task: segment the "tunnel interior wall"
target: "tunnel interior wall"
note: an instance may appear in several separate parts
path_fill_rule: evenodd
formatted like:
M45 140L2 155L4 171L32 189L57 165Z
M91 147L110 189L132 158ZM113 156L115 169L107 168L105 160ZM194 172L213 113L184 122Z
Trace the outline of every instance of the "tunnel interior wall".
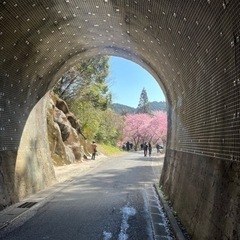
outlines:
M240 23L238 17L240 13L240 2L230 1L223 4L223 14L215 18L212 8L207 8L202 13L204 17L200 21L207 23L206 28L209 34L204 31L196 33L196 44L195 48L189 43L190 50L196 58L183 65L180 73L174 84L176 93L175 99L169 102L168 121L169 125L167 149L160 184L172 203L174 209L187 230L194 239L240 239L240 233L240 151L240 74ZM182 60L186 62L186 55L182 54ZM190 34L194 29L189 30L189 39L193 40ZM195 19L197 29L200 22ZM181 93L181 80L184 86ZM217 4L216 0L210 3Z
M47 124L47 107L49 100L49 93L46 93L44 97L35 105L30 114L24 127L20 143L16 160L15 168L14 187L16 192L19 199L22 199L27 196L37 192L47 187L56 182L55 173L49 147Z
M29 115L25 125L23 131L20 141L18 150L0 151L0 209L2 209L14 203L51 185L56 182L54 170L49 148L47 129L46 105L49 98L48 92L34 107Z
M17 151L0 151L0 210L1 210L19 200L17 192L15 192L14 182L16 181L14 180L15 174L15 168L17 153Z
M172 150L167 150L162 174L160 183L166 195L170 200L177 215L192 237L192 239L239 239L240 235L240 206L239 202L240 196L240 162L229 161L187 153L180 152Z

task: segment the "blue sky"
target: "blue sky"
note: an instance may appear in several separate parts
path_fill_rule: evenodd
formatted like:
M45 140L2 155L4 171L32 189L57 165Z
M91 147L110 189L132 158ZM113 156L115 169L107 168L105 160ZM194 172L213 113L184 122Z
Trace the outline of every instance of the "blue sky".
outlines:
M110 85L110 90L113 95L113 103L118 103L126 105L132 107L136 108L138 105L142 89L145 88L147 92L149 102L156 101L165 101L165 97L160 87L157 82L150 73L149 73L143 68L137 64L128 60L122 58L116 57L110 57L110 73L109 77Z

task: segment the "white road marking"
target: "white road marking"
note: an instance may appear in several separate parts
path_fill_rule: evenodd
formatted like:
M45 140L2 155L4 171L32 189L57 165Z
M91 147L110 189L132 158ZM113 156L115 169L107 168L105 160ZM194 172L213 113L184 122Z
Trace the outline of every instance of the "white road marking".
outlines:
M108 240L112 238L112 234L113 233L109 232L104 231L103 234L104 237L103 240Z
M122 215L122 220L121 229L120 233L118 237L118 240L126 240L128 239L127 230L129 227L128 220L130 216L134 216L136 213L136 209L132 207L128 206L126 206L121 209Z

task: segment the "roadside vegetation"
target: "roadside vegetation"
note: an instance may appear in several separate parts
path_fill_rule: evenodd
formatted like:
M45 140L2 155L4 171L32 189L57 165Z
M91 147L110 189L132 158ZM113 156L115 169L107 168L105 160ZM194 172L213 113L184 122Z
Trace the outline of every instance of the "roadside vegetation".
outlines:
M102 144L98 144L98 147L99 151L105 155L109 156L113 156L122 154L123 152L120 148L115 146Z

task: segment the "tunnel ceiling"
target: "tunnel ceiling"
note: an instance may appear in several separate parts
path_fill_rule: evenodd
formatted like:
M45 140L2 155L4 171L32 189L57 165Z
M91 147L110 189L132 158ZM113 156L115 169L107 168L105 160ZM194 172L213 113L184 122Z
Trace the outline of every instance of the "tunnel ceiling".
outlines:
M145 66L151 73L155 73L161 79L164 89L168 94L170 98L185 94L185 89L182 78L188 78L197 67L200 72L206 71L207 67L203 61L206 54L212 55L215 42L220 38L227 39L226 32L223 32L220 17L228 10L224 1L183 1L179 5L179 1L139 0L108 0L86 1L82 0L76 1L71 0L43 1L19 1L10 0L1 2L1 14L0 18L1 28L1 63L2 73L13 82L18 81L19 75L30 82L34 79L44 79L43 81L51 81L53 76L64 66L66 71L71 64L82 58L99 54L107 54L125 57ZM230 36L227 47L231 50L231 42L235 40ZM219 54L215 52L214 60Z
M14 140L14 131L18 132L29 112L35 104L54 84L59 77L73 65L82 59L98 55L112 55L119 56L132 60L146 68L157 79L164 91L169 102L169 112L175 113L171 116L173 136L169 139L171 148L179 150L233 159L236 149L237 133L230 140L225 139L226 132L231 130L232 124L226 129L223 115L224 111L230 123L234 117L239 117L238 107L239 68L239 41L240 36L239 21L240 9L238 0L95 0L48 0L34 1L0 0L0 71L1 85L0 100L2 143L0 147L3 151L17 146ZM229 140L228 149L218 149L221 143L225 143ZM213 138L207 135L211 132L219 137ZM212 127L210 132L209 123Z

